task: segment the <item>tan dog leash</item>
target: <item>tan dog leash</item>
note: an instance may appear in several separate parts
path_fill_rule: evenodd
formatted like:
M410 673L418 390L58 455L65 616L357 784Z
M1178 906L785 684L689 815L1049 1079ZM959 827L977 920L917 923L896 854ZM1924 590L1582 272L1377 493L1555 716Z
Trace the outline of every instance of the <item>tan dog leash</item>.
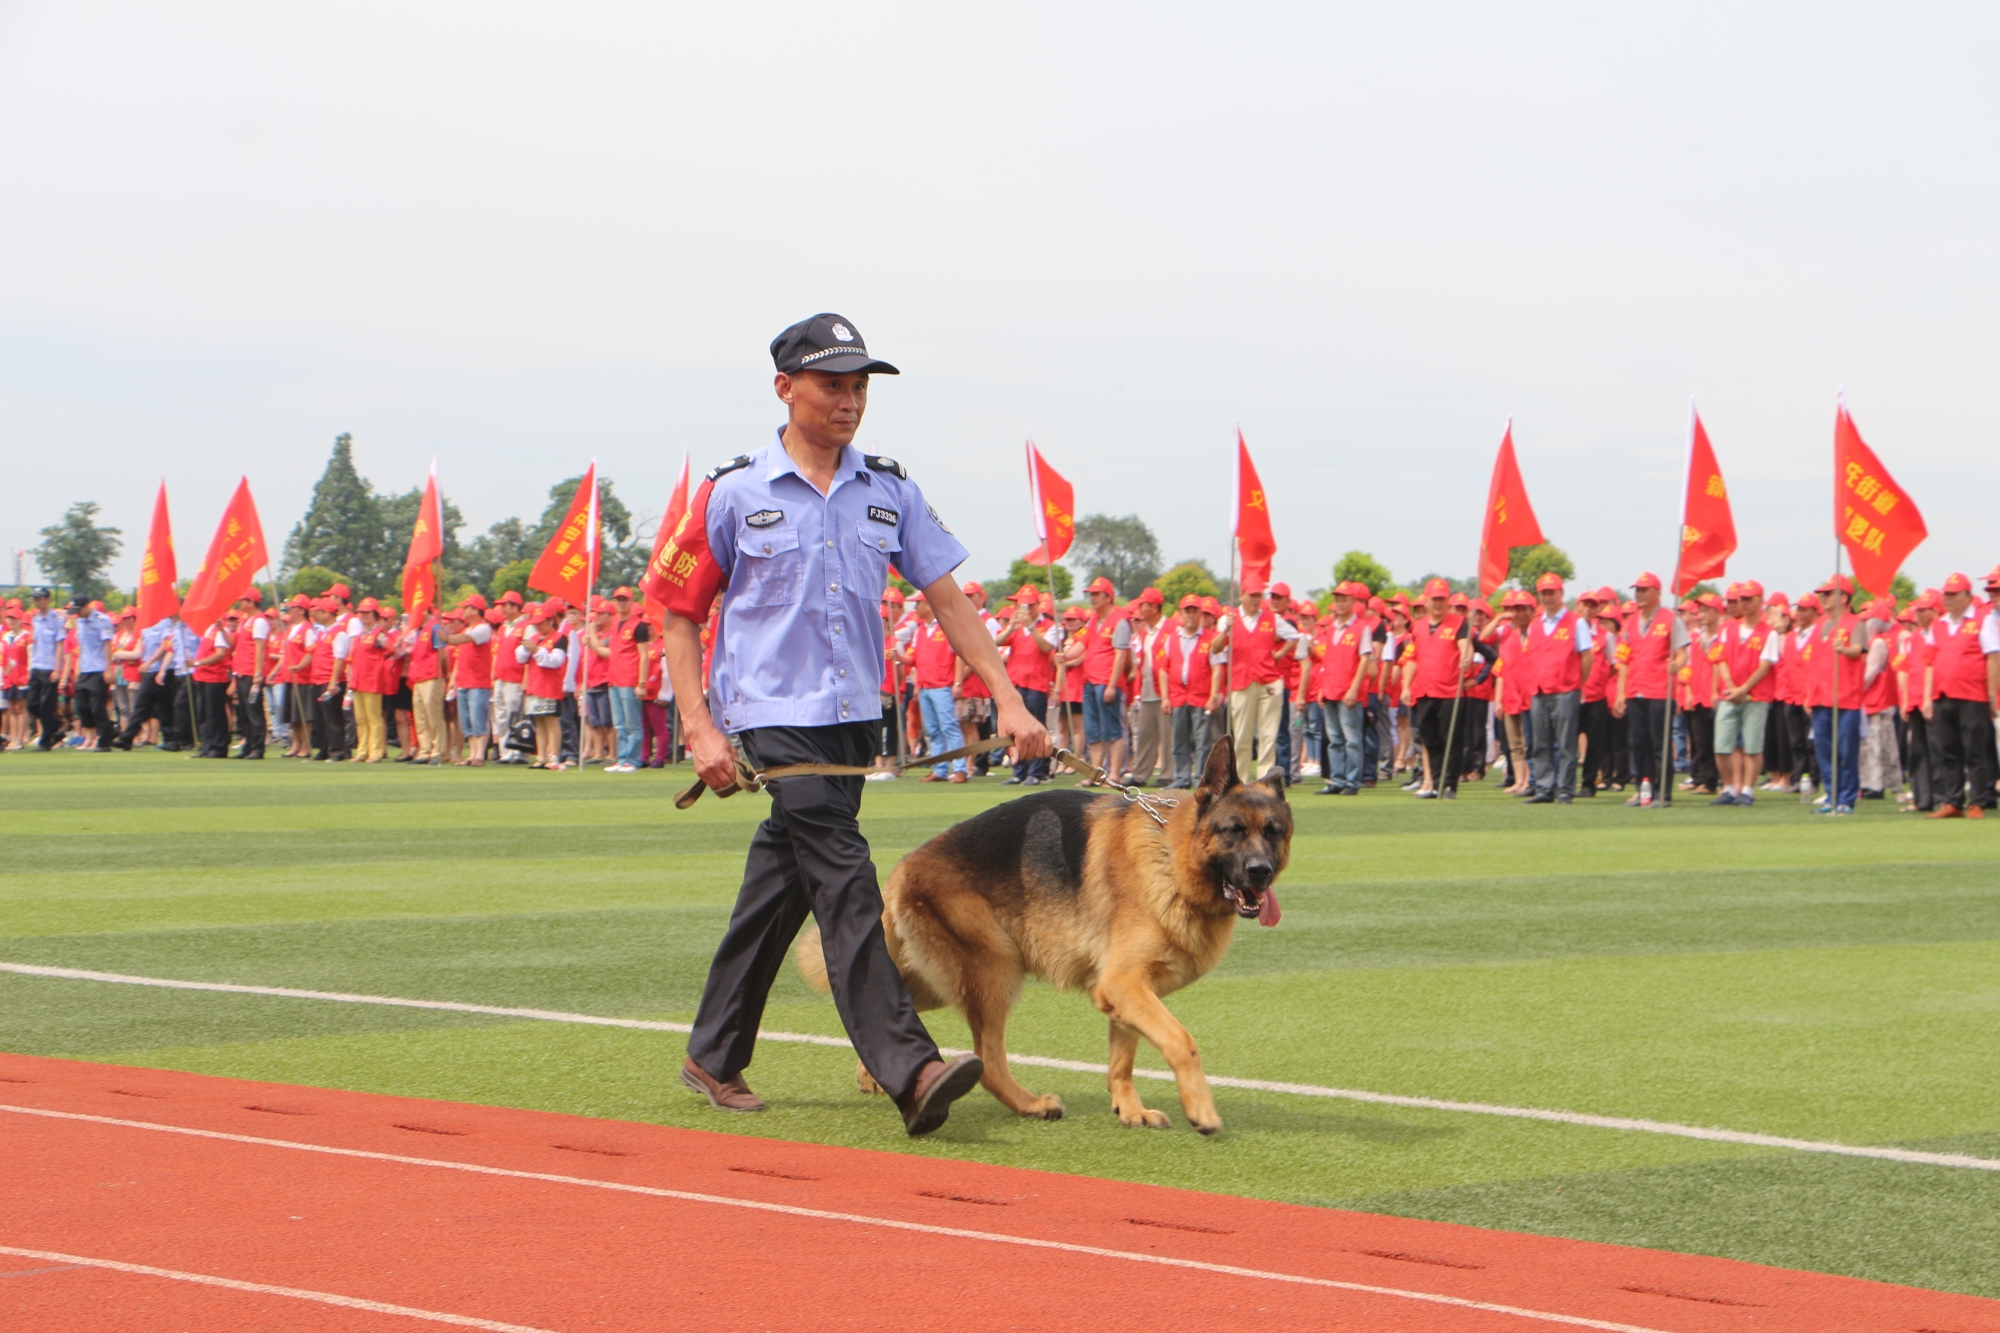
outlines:
M718 797L725 798L741 790L758 791L767 783L781 778L810 775L831 776L867 776L878 772L901 773L914 768L928 767L1005 748L1014 743L1011 736L998 736L937 755L883 768L868 766L811 763L784 765L764 771L757 770L738 746L734 751L737 780L727 787L715 790ZM676 809L690 809L709 788L705 781L699 779L675 800Z

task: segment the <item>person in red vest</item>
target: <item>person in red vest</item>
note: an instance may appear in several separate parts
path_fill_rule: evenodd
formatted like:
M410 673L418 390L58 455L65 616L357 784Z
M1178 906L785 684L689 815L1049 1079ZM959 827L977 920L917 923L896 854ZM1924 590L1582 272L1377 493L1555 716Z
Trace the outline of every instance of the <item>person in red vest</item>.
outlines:
M1188 791L1203 770L1211 743L1209 705L1214 685L1214 672L1209 649L1216 635L1212 625L1205 625L1204 599L1189 593L1180 600L1176 622L1167 628L1158 652L1160 692L1167 708L1172 769L1168 787Z
M343 669L347 648L342 631L333 623L339 605L330 598L319 598L312 602L310 613L311 626L307 638L306 694L309 707L311 758L323 762L344 758L348 754L345 736Z
M500 765L516 765L528 762L522 753L511 748L509 742L514 727L525 715L525 665L517 653L527 626L521 593L509 589L496 599L494 609L501 615L497 622L489 615L489 621L494 627L492 667L494 683L490 712L491 729Z
M1899 698L1897 675L1889 664L1899 650L1900 630L1894 598L1877 597L1871 600L1864 614L1872 634L1864 668L1863 715L1860 766L1860 795L1863 800L1883 800L1899 778L1898 704Z
M1993 719L2000 714L2000 616L1974 605L1971 581L1963 573L1953 573L1942 586L1942 610L1930 628L1931 656L1927 710L1928 733L1934 752L1934 781L1937 806L1929 818L1982 818L1995 803L1994 775L1990 763Z
M1129 785L1170 785L1171 758L1169 741L1170 719L1159 680L1170 630L1163 617L1164 596L1158 588L1148 586L1134 599L1129 610L1133 625L1130 653L1131 673L1128 686L1133 724L1133 747L1124 780Z
M230 741L229 700L233 644L239 628L240 614L232 609L201 635L192 671L195 690L200 747L197 757L207 759L227 759Z
M1535 596L1523 590L1510 590L1501 597L1500 614L1482 634L1498 653L1494 670L1499 682L1497 697L1504 737L1508 784L1503 790L1508 795L1525 796L1534 792L1528 761L1528 719L1532 708L1535 682L1529 669L1524 645L1536 604Z
M1721 625L1714 648L1715 730L1714 740L1721 791L1709 804L1753 806L1757 779L1763 762L1770 711L1777 684L1775 673L1781 654L1781 637L1765 615L1764 588L1754 580L1729 585L1724 598L1728 619Z
M1865 664L1872 638L1872 623L1853 613L1849 606L1854 584L1846 575L1834 575L1816 591L1827 605L1815 657L1812 735L1820 773L1834 775L1818 806L1822 813L1851 814L1859 796L1861 732L1865 685Z
M963 678L965 669L923 593L911 597L917 620L911 646L917 690L930 755L940 755L962 747L965 743L954 705L954 695ZM935 765L920 781L962 783L968 782L966 761L961 758Z
M998 632L997 641L1005 656L1008 679L1016 686L1029 713L1040 720L1047 717L1056 674L1056 658L1060 635L1052 618L1042 610L1043 596L1033 583L1024 583L1010 599L1011 613ZM1033 759L1017 758L1012 774L1002 785L1034 786L1048 781L1050 760L1044 757Z
M1064 647L1065 666L1081 672L1083 729L1087 760L1114 777L1122 771L1125 749L1124 694L1120 684L1130 672L1132 629L1127 617L1116 605L1116 589L1109 579L1099 575L1085 589L1091 611L1073 639ZM1105 785L1094 773L1078 785L1092 787Z
M1659 788L1655 799L1662 805L1671 805L1671 782L1662 787L1662 766L1667 744L1667 706L1670 684L1686 661L1687 635L1679 619L1661 604L1661 581L1657 575L1646 571L1633 583L1635 607L1625 615L1618 676L1612 706L1613 714L1625 718L1634 781ZM1644 798L1636 792L1625 804L1638 807Z
M1932 649L1928 632L1942 606L1941 592L1933 589L1921 592L1899 616L1898 649L1890 664L1897 677L1903 741L1903 762L1908 788L1900 803L1914 812L1927 813L1936 808L1933 753L1928 741L1928 714L1924 706L1931 701L1927 692L1931 678Z
M1056 648L1056 718L1061 727L1055 743L1072 754L1090 749L1084 742L1084 668L1082 664L1084 621L1091 614L1081 606L1064 606ZM1050 761L1050 773L1077 773L1069 764ZM1076 656L1076 662L1069 662L1072 651Z
M1356 796L1362 786L1366 751L1367 716L1363 702L1372 670L1376 645L1370 626L1356 611L1356 587L1350 582L1341 582L1333 590L1327 615L1318 622L1308 648L1314 687L1319 704L1324 739L1322 750L1323 785L1316 794Z
M1535 595L1539 613L1531 613L1522 642L1522 670L1530 683L1529 730L1532 740L1528 804L1569 804L1577 792L1578 738L1583 715L1585 681L1593 675L1596 638L1588 615L1566 607L1564 580L1550 571L1537 578ZM1592 604L1579 599L1579 608Z
M491 709L496 666L497 622L504 623L504 614L497 608L487 608L483 597L476 594L468 602L458 623L450 627L446 642L454 649L453 688L457 697L460 726L468 744L469 756L454 763L477 767L484 766L491 736Z
M447 636L446 627L439 619L436 606L425 604L403 641L405 667L411 700L411 714L417 743L409 761L430 766L442 765L446 751L444 656Z
M263 682L267 669L271 627L270 619L260 610L261 591L252 585L236 600L233 609L238 618L238 627L231 641L230 674L237 725L244 737L237 758L262 760L268 739L263 694Z
M355 747L350 762L380 763L386 756L386 736L382 708L382 660L384 656L383 637L377 598L367 597L357 604L351 623L357 628L350 630L347 663L348 704L352 711L355 724Z
M880 606L884 646L884 675L879 687L882 723L875 761L876 772L868 776L868 780L892 780L899 777L893 768L899 756L902 733L901 715L903 692L909 664L900 627L905 607L905 597L898 588L886 587Z
M565 633L563 604L555 598L527 612L515 656L524 668L524 707L535 728L536 750L532 768L561 772L566 766L562 754L562 702L564 697L569 635Z
M1714 747L1715 671L1721 654L1720 635L1722 615L1722 598L1710 593L1684 600L1679 610L1689 644L1685 662L1677 675L1676 706L1682 715L1689 756L1689 776L1680 783L1680 790L1693 795L1717 796L1720 782Z
M1451 586L1442 578L1432 578L1424 587L1425 614L1412 617L1409 634L1409 662L1403 684L1403 703L1411 709L1412 731L1423 751L1430 782L1415 793L1421 799L1455 799L1463 747L1448 741L1455 702L1459 702L1464 672L1472 656L1470 634L1464 618L1450 610Z
M285 758L309 759L311 754L309 658L312 598L296 593L284 606L280 625L273 630L277 639L275 668L270 678L273 712L285 720Z
M1277 739L1285 704L1281 656L1294 655L1301 638L1296 628L1269 608L1263 583L1252 575L1243 580L1239 607L1225 619L1211 648L1211 657L1219 656L1212 710L1225 696L1238 776L1247 783L1280 771ZM1226 682L1226 697L1220 687Z
M955 692L955 710L960 722L961 733L966 742L990 739L994 732L994 707L991 693L979 676L967 667ZM966 581L961 589L977 613L988 634L998 643L1005 622L989 613L984 586L976 581ZM971 777L984 777L989 773L995 752L988 751L974 756L968 761Z

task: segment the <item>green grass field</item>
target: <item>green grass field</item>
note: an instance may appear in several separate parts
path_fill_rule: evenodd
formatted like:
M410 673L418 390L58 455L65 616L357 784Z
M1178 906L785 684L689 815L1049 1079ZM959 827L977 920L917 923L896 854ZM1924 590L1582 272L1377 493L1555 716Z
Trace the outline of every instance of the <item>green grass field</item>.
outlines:
M1628 810L1610 799L1528 810L1488 789L1443 806L1386 790L1343 801L1297 795L1298 830L1279 929L1245 928L1219 971L1170 1002L1220 1074L2000 1157L2000 827L1928 824L1875 805L1838 824L1776 799L1750 810ZM1185 1129L1170 1084L1141 1084L1144 1096L1176 1117L1171 1132L1120 1130L1099 1076L1024 1068L1023 1081L1068 1102L1064 1121L1023 1123L975 1093L937 1136L912 1144L887 1102L855 1091L852 1057L838 1050L766 1043L749 1077L773 1108L761 1117L719 1116L676 1083L683 1039L667 1034L0 974L0 1048L20 1052L596 1115L1039 1168L1696 1252L2000 1297L2000 1173L1784 1152L1637 1133L1221 1088L1225 1133L1208 1140ZM6 855L0 882L0 961L686 1021L732 898L758 796L672 810L688 772L631 776L191 761L176 755L0 756ZM952 822L1004 797L997 783L956 788L871 784L863 818L881 866ZM1009 1030L1015 1052L1102 1062L1105 1025L1083 997L1031 987ZM771 1029L838 1034L834 1010L787 971L765 1020ZM963 1026L949 1013L932 1022L942 1044L965 1045Z

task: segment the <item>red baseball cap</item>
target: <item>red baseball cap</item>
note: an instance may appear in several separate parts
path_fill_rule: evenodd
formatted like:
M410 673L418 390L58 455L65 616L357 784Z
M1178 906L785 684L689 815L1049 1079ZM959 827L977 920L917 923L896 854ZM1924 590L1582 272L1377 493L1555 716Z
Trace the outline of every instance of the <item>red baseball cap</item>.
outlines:
M1164 606L1164 596L1158 588L1149 586L1142 591L1135 600L1137 602L1157 606Z
M1815 591L1819 593L1826 593L1835 591L1851 595L1854 589L1853 581L1847 576L1840 574L1835 574L1821 584Z
M1885 621L1893 620L1898 612L1893 598L1877 597L1871 601L1867 609L1867 618Z
M326 590L326 596L335 599L336 601L349 599L352 595L350 588L343 583L336 583Z
M985 593L983 585L975 581L967 581L960 591L969 598L974 597L984 599Z
M1754 579L1744 581L1741 586L1745 589L1745 595L1761 599L1765 596L1765 590L1761 582Z
M1083 608L1076 606L1066 607L1063 613L1063 620L1082 620L1086 614Z
M356 607L356 611L367 612L376 612L380 610L380 606L376 598L370 597L362 599Z
M1659 589L1663 586L1659 576L1650 572L1642 572L1631 586L1635 589L1642 589L1646 588Z
M128 605L120 610L118 614L118 619L136 619L138 614L135 606Z
M883 601L900 606L905 604L905 595L898 589L891 587L885 591Z
M1242 595L1263 595L1267 590L1266 585L1262 580L1254 576L1247 576L1242 580L1241 591Z
M506 618L504 611L498 607L494 607L487 610L484 618L489 625L499 625L504 623Z
M1270 586L1269 591L1271 596L1282 598L1289 598L1292 594L1288 583L1280 581Z
M1703 607L1720 610L1725 609L1725 603L1723 598L1711 592L1703 594L1697 599Z
M1968 577L1962 573L1953 573L1947 577L1942 586L1942 593L1968 593L1973 589Z
M489 604L483 595L475 592L464 601L463 605L479 611L483 613L489 608Z
M1469 600L1463 593L1455 593L1450 595L1449 604L1452 608L1465 609L1469 607Z
M1990 591L2000 587L2000 564L1986 574L1985 588Z
M1316 603L1309 599L1305 599L1295 603L1293 609L1296 614L1302 617L1318 617L1319 609Z
M1181 597L1177 608L1183 610L1192 608L1198 610L1202 609L1203 601L1200 596L1193 594L1188 594Z
M286 605L291 607L311 610L315 600L302 593L293 596Z
M1222 607L1218 599L1211 595L1203 595L1202 600L1202 609L1206 613L1218 616L1222 615Z
M631 587L621 586L615 589L612 595L615 598L631 599L635 596Z
M1084 590L1086 594L1099 593L1116 596L1116 588L1107 577L1100 575L1089 583Z
M1804 593L1794 603L1795 609L1811 608L1816 610L1821 609L1821 603L1816 593Z
M510 590L498 596L498 603L510 603L516 606L520 606L524 603L522 596L518 591Z
M1421 594L1427 599L1434 597L1451 597L1452 591L1447 581L1440 577L1434 577L1425 584Z
M1536 581L1535 587L1537 591L1552 590L1559 592L1563 590L1565 585L1562 577L1552 571L1543 573Z
M1039 602L1042 595L1039 590L1033 583L1024 583L1008 600L1033 604Z
M1912 607L1922 607L1936 609L1942 607L1942 593L1940 589L1933 588L1924 590L1921 594L1912 601Z

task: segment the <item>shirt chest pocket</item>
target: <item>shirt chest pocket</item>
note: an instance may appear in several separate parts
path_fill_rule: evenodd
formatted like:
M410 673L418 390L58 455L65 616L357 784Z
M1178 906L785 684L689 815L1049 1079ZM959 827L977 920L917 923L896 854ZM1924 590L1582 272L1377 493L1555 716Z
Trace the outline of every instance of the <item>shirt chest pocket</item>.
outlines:
M793 527L774 527L760 529L747 529L740 534L737 543L738 556L731 578L731 603L746 608L797 604L803 600L804 560L799 534Z
M891 562L899 559L902 548L899 529L871 520L856 522L855 565L850 572L858 590L877 598L887 586L888 569Z

